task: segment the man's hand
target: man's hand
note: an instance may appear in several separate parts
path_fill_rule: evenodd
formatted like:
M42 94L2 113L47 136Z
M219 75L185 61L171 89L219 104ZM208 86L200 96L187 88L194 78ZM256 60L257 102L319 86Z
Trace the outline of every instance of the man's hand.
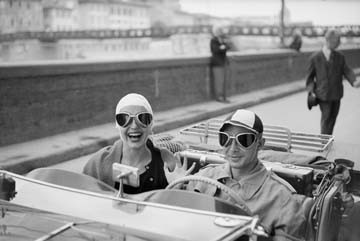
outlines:
M358 88L360 87L360 78L357 78L355 82L353 83L353 87Z
M311 91L310 93L309 91L309 95L314 96L312 97L316 97L315 93Z
M176 160L176 164L175 168L171 173L169 170L166 163L165 163L164 167L164 171L168 182L169 184L175 180L177 179L188 175L194 170L195 166L195 161L189 169L187 169L188 163L187 157L184 157L183 164L181 163L180 154L178 153L175 154Z

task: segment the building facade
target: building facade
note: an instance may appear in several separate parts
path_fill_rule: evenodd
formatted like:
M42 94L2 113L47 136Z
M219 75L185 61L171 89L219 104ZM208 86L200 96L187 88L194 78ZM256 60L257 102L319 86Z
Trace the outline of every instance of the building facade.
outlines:
M43 4L44 28L45 31L70 31L79 29L79 17L80 19L78 8L78 4L77 0L65 0L61 1L44 1Z
M11 33L29 31L43 31L43 13L42 0L0 0L0 33Z
M128 2L117 0L79 0L79 14L81 18L79 22L80 29L84 30L105 29L139 29L150 28L149 10L149 6L145 4L132 2Z
M24 39L0 43L0 59L30 60L35 59L66 59L117 58L128 59L140 54L146 56L181 54L208 53L208 47L207 43L210 37L209 33L197 34L182 33L174 34L169 38L136 37L136 34L121 38L115 37L86 38L89 30L97 33L102 30L130 30L182 26L211 25L225 22L230 23L227 19L218 18L207 15L193 14L182 11L179 0L0 0L0 34L23 32L35 32L39 31L52 32L67 32L53 39L40 38L36 39ZM72 35L71 31L79 31L83 31L84 38L69 39L65 36Z

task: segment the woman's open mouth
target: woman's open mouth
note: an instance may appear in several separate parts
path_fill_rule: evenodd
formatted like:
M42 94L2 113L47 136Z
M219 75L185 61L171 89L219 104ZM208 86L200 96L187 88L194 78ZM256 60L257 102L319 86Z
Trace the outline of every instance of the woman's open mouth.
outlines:
M130 132L132 133L128 133L128 137L130 141L135 142L136 142L140 141L143 134L140 132Z

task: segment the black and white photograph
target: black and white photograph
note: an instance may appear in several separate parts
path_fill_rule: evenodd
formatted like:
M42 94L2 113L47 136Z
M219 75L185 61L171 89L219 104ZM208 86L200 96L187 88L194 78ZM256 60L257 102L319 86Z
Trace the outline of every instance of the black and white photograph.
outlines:
M0 241L250 241L360 241L360 0L0 0Z

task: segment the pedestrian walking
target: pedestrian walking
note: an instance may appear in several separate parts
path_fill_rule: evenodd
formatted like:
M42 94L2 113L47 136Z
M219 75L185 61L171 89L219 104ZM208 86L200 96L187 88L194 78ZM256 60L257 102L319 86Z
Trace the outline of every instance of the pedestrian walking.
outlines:
M340 45L340 35L338 31L331 29L326 32L325 37L325 42L323 48L319 51L311 55L309 62L308 70L306 78L306 88L308 92L308 99L315 100L317 101L311 101L309 107L311 110L312 105L319 104L321 115L321 134L327 134L332 135L337 116L339 112L341 99L343 96L343 78L344 76L353 87L360 87L360 79L356 80L355 72L347 65L344 55L335 49Z

